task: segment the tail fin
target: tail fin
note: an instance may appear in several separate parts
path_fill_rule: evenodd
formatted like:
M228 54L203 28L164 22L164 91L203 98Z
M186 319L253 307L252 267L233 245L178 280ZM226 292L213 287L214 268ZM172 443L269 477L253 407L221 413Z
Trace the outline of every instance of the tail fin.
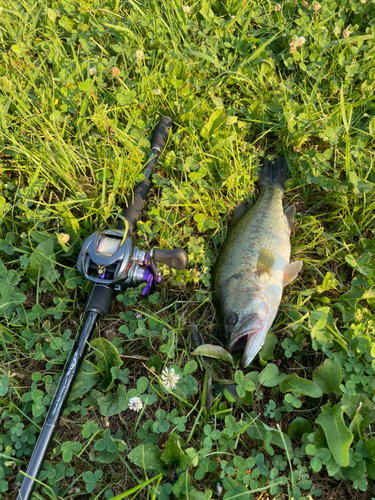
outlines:
M274 185L279 187L284 190L285 188L284 184L287 178L287 164L285 158L280 159L272 163L266 158L264 158L263 166L261 166L258 173L259 177L258 182L259 186L267 186Z

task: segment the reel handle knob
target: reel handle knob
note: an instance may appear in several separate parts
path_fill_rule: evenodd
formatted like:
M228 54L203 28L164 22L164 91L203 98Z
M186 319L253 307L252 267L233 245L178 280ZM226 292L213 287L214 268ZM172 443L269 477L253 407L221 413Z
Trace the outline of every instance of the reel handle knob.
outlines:
M188 256L185 250L181 249L166 250L164 249L154 249L152 255L153 260L158 263L164 264L174 269L179 270L186 268L188 264Z

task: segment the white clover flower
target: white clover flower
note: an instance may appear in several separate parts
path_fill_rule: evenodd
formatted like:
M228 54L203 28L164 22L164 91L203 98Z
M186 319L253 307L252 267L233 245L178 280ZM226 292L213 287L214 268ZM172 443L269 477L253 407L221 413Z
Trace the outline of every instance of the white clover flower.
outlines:
M366 0L360 0L360 3L365 4L366 2Z
M234 15L230 15L231 19L235 19L236 16Z
M143 55L142 51L138 50L137 52L136 50L136 59L139 61L143 59Z
M161 95L161 93L162 93L160 88L158 88L154 90L154 94L157 95Z
M191 10L189 6L188 5L184 5L183 7L183 11L188 14L191 13Z
M340 33L340 29L339 27L335 27L333 30L334 33L337 37Z
M97 74L97 71L95 67L91 67L89 70L90 75L93 76Z
M275 9L273 9L277 12L281 11L281 7L282 8L280 4L278 2L275 6Z
M350 36L351 32L347 29L346 28L343 32L343 36L344 38L348 38Z
M321 4L319 2L315 2L313 8L313 10L317 12L318 11L321 9Z
M143 407L143 403L139 397L134 397L130 399L128 405L129 409L139 412Z
M304 45L306 41L305 36L304 38L303 36L293 40L289 45L289 52L291 53L295 53L297 49L297 47L302 46Z
M169 371L168 372L168 368L165 368L162 373L161 379L166 389L171 390L175 389L180 376L176 374L173 368Z
M296 41L297 47L302 46L304 45L306 41L305 37L302 36L296 39Z

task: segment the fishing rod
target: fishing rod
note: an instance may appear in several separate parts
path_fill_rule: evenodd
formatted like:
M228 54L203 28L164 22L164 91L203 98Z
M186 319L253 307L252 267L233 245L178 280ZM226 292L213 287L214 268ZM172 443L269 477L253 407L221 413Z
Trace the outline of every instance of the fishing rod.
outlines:
M155 288L161 277L156 263L161 263L178 270L185 268L188 263L187 253L181 249L168 250L156 249L146 252L134 245L133 238L137 221L140 219L151 184L150 178L165 146L172 123L171 118L163 116L157 125L154 132L151 145L152 155L145 168L144 178L136 187L119 223L116 230L98 231L89 236L84 242L78 258L77 267L86 280L91 280L94 284L85 307L86 319L81 331L77 337L73 349L64 369L60 382L41 430L16 500L29 500L59 421L82 362L98 319L108 314L115 291L123 290L147 282L142 294L145 295Z

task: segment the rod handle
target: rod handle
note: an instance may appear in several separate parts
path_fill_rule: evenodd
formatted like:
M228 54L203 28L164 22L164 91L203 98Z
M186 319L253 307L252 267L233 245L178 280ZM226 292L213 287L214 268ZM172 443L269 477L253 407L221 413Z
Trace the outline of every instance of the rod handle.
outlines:
M129 201L129 205L124 211L123 215L128 223L128 231L127 235L133 235L135 230L136 224L140 218L146 201L147 195L150 189L150 181L147 177L138 184L134 190L133 196ZM120 220L117 227L120 230L125 230L125 224L124 220Z
M142 212L144 208L147 196L150 189L150 178L154 171L157 161L165 146L169 132L172 126L172 119L168 117L164 116L160 120L155 128L152 140L151 148L153 153L153 156L146 166L145 173L145 178L138 184L134 190L133 197L128 200L128 206L124 209L123 215L129 226L127 235L132 235L134 234L137 221L141 218ZM118 224L117 228L121 230L125 230L125 222L121 219Z
M188 264L188 256L185 250L181 249L166 250L164 249L154 249L152 256L155 262L159 263L164 264L174 269L179 270L186 268Z
M173 123L171 117L163 116L158 123L154 131L151 145L151 149L157 149L160 155L165 146L168 136L168 135Z

